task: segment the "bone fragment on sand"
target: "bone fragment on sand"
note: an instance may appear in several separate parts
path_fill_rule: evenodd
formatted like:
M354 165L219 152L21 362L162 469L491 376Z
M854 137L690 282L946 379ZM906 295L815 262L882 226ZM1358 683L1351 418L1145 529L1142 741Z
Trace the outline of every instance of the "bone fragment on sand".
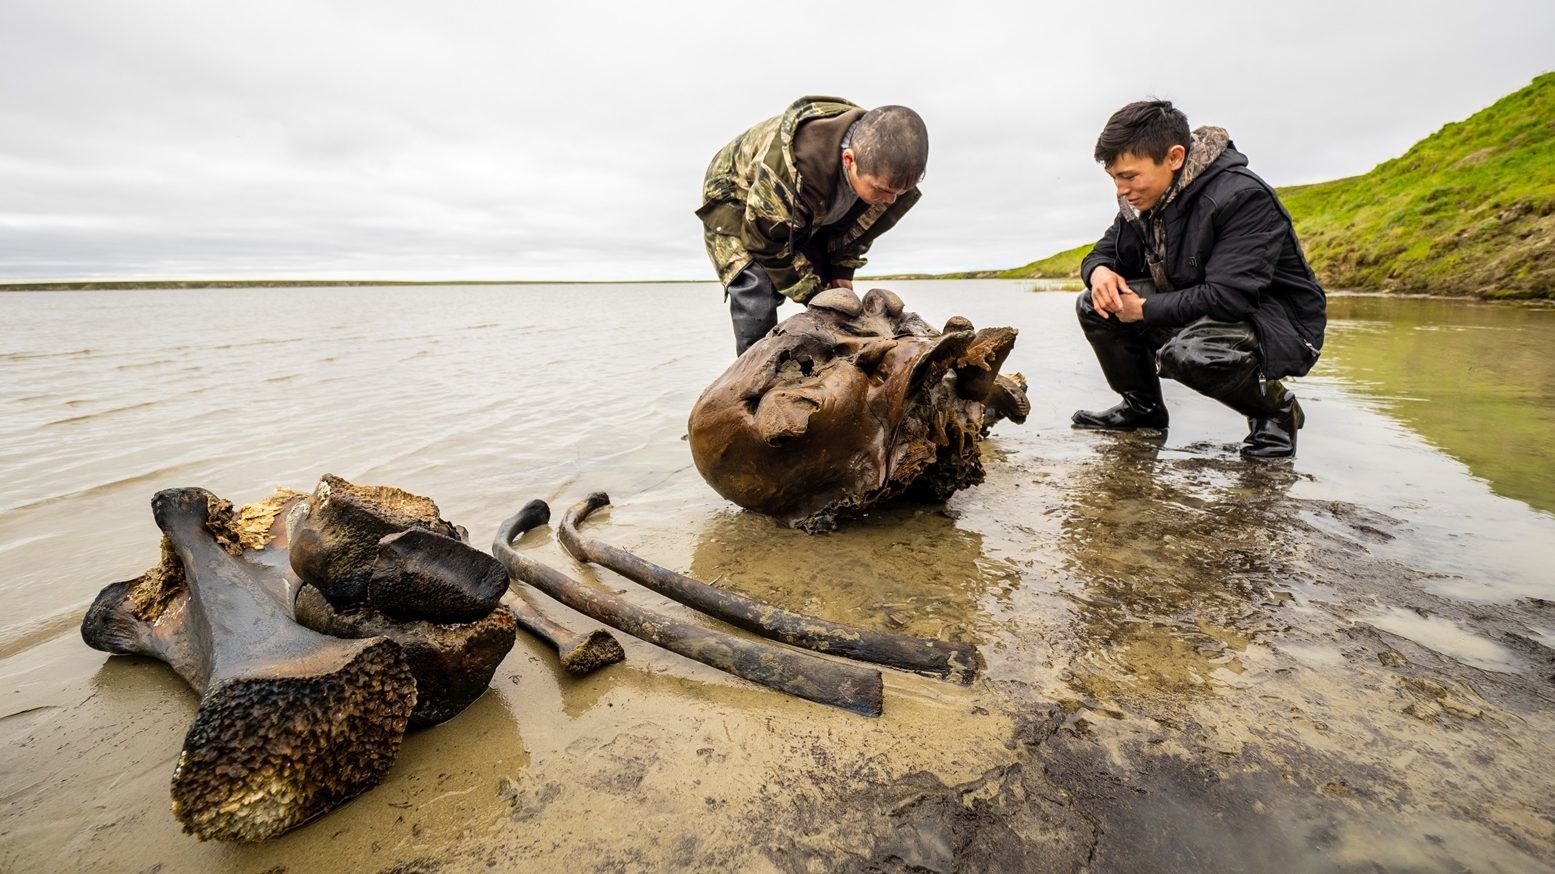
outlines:
M489 615L509 588L506 570L492 557L469 546L467 532L441 518L436 502L391 486L362 486L327 473L312 494L287 517L291 567L315 592L302 589L298 602L298 618L313 629L350 638L385 632L420 656L410 659L424 685L448 691L450 696L423 694L412 723L419 726L451 716L471 701L439 676L424 677L420 671L435 664L453 664L468 645L490 636L458 635L426 623L474 622L490 627ZM585 673L625 658L620 645L604 629L577 636L530 604L509 603L518 625L558 650L563 667L573 674ZM424 652L429 645L440 651L434 655ZM485 686L466 684L469 693ZM472 672L489 674L481 664Z
M452 719L485 693L498 666L515 643L516 616L501 604L473 622L438 623L420 619L399 619L386 615L368 603L337 608L316 588L307 583L300 585L294 605L296 620L307 628L336 637L353 639L384 636L399 644L416 679L416 704L409 721L412 728L428 727Z
M571 674L584 675L595 670L624 660L625 653L619 642L607 631L601 628L585 632L577 632L555 621L514 592L502 601L515 613L520 627L547 644L557 652L560 665ZM515 583L510 577L510 586ZM524 585L520 580L516 585Z

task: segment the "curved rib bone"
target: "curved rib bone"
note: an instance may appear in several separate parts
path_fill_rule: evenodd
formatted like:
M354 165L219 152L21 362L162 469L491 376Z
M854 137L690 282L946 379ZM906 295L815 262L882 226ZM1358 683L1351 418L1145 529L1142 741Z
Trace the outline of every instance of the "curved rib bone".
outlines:
M416 696L415 684L398 645L381 637L347 642L299 627L274 595L283 588L262 580L263 567L233 558L212 535L226 520L214 516L226 503L200 488L159 491L152 503L155 520L166 536L163 564L137 580L109 585L98 595L83 621L82 634L89 646L112 653L146 655L169 663L202 697L172 779L172 810L186 830L203 839L257 841L277 835L335 807L378 783L394 761Z
M847 625L796 613L740 593L719 589L642 559L626 551L580 534L577 527L593 512L611 503L607 493L597 491L565 512L559 531L559 541L574 558L601 565L658 593L721 620L763 636L823 653L941 676L964 685L970 684L977 674L979 658L977 649L969 644L912 637Z
M553 569L522 556L512 549L510 543L524 532L547 523L551 512L544 501L531 501L499 527L492 551L507 567L510 574L573 609L641 639L748 680L793 695L875 717L882 711L882 680L879 671L834 662L768 644L751 641L669 618L586 586Z

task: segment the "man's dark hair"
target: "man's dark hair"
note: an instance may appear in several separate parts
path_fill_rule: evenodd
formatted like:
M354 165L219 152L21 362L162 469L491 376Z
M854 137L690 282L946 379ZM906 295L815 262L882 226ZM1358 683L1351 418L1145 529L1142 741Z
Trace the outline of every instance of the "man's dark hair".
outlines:
M859 174L875 177L893 188L910 189L918 184L925 172L928 152L928 138L925 124L919 115L908 107L889 105L870 110L863 115L853 133L850 144Z
M1147 157L1157 164L1164 160L1172 146L1180 145L1187 149L1190 144L1190 132L1186 116L1167 100L1146 100L1131 103L1114 113L1107 122L1096 143L1094 157L1097 162L1107 166L1124 154Z

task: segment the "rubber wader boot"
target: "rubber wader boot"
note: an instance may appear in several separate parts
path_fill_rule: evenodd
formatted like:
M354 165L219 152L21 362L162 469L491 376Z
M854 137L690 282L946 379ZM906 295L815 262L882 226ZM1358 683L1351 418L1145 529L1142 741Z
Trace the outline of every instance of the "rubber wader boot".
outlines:
M777 310L783 299L773 286L767 274L759 266L752 264L741 271L726 289L727 293L736 345L736 355L741 355L752 345L766 336L777 323Z
M1110 342L1093 344L1104 374L1110 386L1122 396L1122 403L1102 411L1079 410L1072 415L1072 422L1076 427L1121 430L1129 430L1142 428L1165 429L1168 425L1168 414L1162 398L1160 382L1155 369L1154 354L1148 350L1107 338Z
M1285 388L1279 380L1259 380L1254 373L1241 379L1210 395L1248 418L1250 432L1244 439L1240 452L1244 457L1261 458L1281 458L1294 456L1296 449L1297 431L1304 423L1304 414L1294 393Z
M1118 430L1149 429L1165 429L1168 425L1168 415L1162 397L1154 347L1146 342L1137 326L1124 325L1115 318L1105 319L1094 309L1089 290L1077 298L1077 314L1082 330L1093 349L1109 386L1122 396L1122 403L1103 411L1080 410L1071 415L1075 427ZM1130 288L1137 288L1142 295L1153 294L1154 286L1147 278L1129 281Z
M1248 417L1250 432L1244 439L1240 452L1243 456L1257 458L1272 458L1293 457L1296 451L1297 433L1304 423L1304 413L1295 395L1286 389L1276 380L1266 384L1276 410L1274 416Z

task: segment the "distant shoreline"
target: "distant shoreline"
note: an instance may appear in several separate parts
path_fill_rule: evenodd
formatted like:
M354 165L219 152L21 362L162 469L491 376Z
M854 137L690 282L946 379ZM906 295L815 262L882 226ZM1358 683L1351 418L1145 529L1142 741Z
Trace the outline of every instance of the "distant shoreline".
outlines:
M400 287L435 286L487 286L679 284L714 283L714 278L701 279L635 280L322 280L119 280L61 282L0 283L0 291L158 290L252 288ZM965 277L919 274L901 274L858 278L858 282L997 278L993 277Z
M398 286L494 286L517 285L588 285L611 284L680 284L714 280L427 280L423 281L383 280L175 280L0 283L0 291L150 290L183 289L375 287Z
M458 286L628 285L648 285L714 283L712 279L701 280L484 280L424 281L330 280L200 280L60 282L36 283L0 283L0 292L37 291L83 291L206 290L264 288L425 287ZM1433 299L1495 304L1510 304L1542 309L1555 307L1555 301L1538 298L1501 298L1472 295L1351 289L1328 289L1328 296L1350 296ZM859 283L906 281L971 281L1072 283L1073 287L1050 289L1054 291L1080 290L1084 284L1076 278L1016 278L985 276L967 276L949 277L943 275L900 274L856 278Z

